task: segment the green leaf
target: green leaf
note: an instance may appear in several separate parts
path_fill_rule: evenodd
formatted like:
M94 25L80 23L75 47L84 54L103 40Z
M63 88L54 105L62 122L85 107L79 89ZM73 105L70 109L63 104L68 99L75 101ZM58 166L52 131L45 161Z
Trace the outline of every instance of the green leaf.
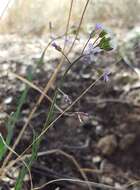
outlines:
M104 30L103 29L99 35L100 39L101 38L108 34L107 31Z
M109 38L103 37L100 42L99 45L100 48L106 51L109 51L113 49L111 46L110 41L112 39Z
M29 169L31 168L33 161L35 161L37 158L37 154L39 146L39 143L37 142L35 142L32 147L32 152L31 157L25 159L26 164L27 164ZM23 181L27 172L29 171L27 169L24 165L20 171L19 175L16 181L15 190L21 190L23 185ZM36 136L34 132L34 136L33 141L36 139L37 135Z
M44 65L44 57L46 52L46 48L45 48L40 57L38 61L37 62L37 67L39 67Z
M5 146L0 136L0 160L2 158L5 148Z
M22 94L21 95L18 101L17 106L16 112L11 114L10 118L9 119L6 124L6 129L7 127L8 134L6 138L6 143L9 145L13 136L13 132L15 125L19 118L20 117L21 109L27 98L27 94L28 94L29 87L26 87ZM4 156L7 150L7 148L3 145L3 141L2 143L0 139L0 159L1 161ZM32 76L33 74L31 70L29 68L27 75L28 80L32 81L30 80L32 80Z

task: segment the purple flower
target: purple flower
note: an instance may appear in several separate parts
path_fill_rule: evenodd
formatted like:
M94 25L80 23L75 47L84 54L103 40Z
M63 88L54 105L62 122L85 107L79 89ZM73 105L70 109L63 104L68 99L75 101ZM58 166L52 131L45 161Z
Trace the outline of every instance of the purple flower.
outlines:
M66 94L64 94L63 97L63 102L69 104L69 106L72 102L72 101L68 95Z
M84 61L82 62L85 62L89 64L92 62L94 61L92 60L96 60L96 55L102 51L100 47L95 44L93 44L92 40L90 40L87 45L84 51L84 56L82 60Z
M66 37L65 35L63 38L65 42L66 43L71 44L73 41L73 39L69 36Z
M93 54L93 55L98 53L102 51L100 48L100 47L97 46L96 48L93 44L94 43L90 41L87 46L85 50L85 54L89 54L87 55Z
M95 30L103 30L103 25L99 23L97 23L95 27Z
M62 50L61 47L56 44L56 42L52 42L52 44L51 44L56 50L61 51Z
M103 79L106 83L107 82L109 81L109 77L110 71L109 70L105 70L103 77Z

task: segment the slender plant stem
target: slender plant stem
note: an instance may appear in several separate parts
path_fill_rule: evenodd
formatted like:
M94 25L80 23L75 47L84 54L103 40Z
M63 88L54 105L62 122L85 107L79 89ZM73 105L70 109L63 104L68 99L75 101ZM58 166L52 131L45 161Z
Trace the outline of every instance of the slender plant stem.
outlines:
M63 113L62 113L51 122L47 128L43 131L41 133L28 147L21 153L20 157L21 157L31 148L33 144L37 141L47 132L49 128L55 124L59 118L60 118L69 110L84 96L94 85L95 87L95 84L104 76L104 72L98 79L90 84L89 87L84 90L80 95L80 96L77 97L74 102L63 111ZM18 159L16 159L15 161L16 163Z
M9 4L10 4L11 0L8 0L8 1L5 7L0 16L0 18L1 20L5 12L8 8Z
M71 0L69 13L68 18L67 24L66 27L65 38L63 51L65 52L65 49L67 41L68 31L70 23L70 20L72 12L73 4L73 0ZM66 55L66 57L67 57L67 56Z
M8 150L17 156L17 159L18 157L20 161L24 164L27 169L29 173L31 185L31 189L33 189L32 176L29 168L25 161L22 159L21 159L20 155L16 152L8 145L7 144L4 139L2 135L0 133L0 139L1 137L2 141Z
M19 142L24 132L30 121L38 106L42 101L44 97L43 93L39 98L35 106L29 115L28 120L23 127L17 139L12 148L15 149L15 148ZM56 78L57 73L58 73L61 68L62 65L64 61L64 55L61 60L51 77L44 90L44 92L46 95L50 87L53 83ZM89 2L89 0L87 0L86 6L85 6L80 22L78 31L79 29L80 31L80 27L82 23L82 22L87 6ZM12 154L12 152L9 152L9 153L4 162L2 166L3 167L5 167L10 158ZM45 55L47 49L51 44L50 42L46 48L43 53L44 53L43 56ZM73 1L71 1L71 5L70 12L72 9ZM76 35L75 39L76 41L79 32L79 30ZM70 21L70 17L71 13L70 13L68 18L68 22ZM67 23L66 32L67 33L69 23L68 25ZM73 42L73 46L74 44L76 42Z
M61 68L62 65L64 60L63 57L62 57L60 62L55 70L46 86L43 92L45 93L43 94L41 94L41 95L37 101L34 107L30 113L28 117L28 119L26 123L25 123L18 136L15 142L12 147L13 151L15 149L21 138L29 123L32 118L33 115L36 111L38 107L44 98L44 94L48 94L47 93L51 85L55 79L57 74ZM9 152L9 153L5 159L3 163L2 168L4 168L8 162L12 155L12 152ZM48 48L52 43L54 41L56 41L54 39L50 41L44 50L42 55L41 58L42 60ZM57 39L62 37L63 36L59 36ZM68 29L67 27L66 32ZM68 19L70 19L69 17Z
M39 187L34 188L33 190L38 190L43 188L51 184L58 182L64 181L74 183L83 184L87 185L88 183L92 186L96 188L106 189L113 190L125 190L127 189L123 187L122 189L121 187L119 188L115 187L99 183L88 181L89 182L78 179L72 178L62 178L60 179L52 180L44 184Z
M15 149L21 138L29 123L32 118L33 115L37 109L38 105L40 105L40 104L44 98L44 97L43 93L39 98L36 104L35 105L35 106L30 113L28 117L28 119L26 123L25 123L16 140L12 147L13 151ZM50 87L55 79L57 74L61 68L61 67L64 62L64 58L62 57L60 62L52 75L44 90L44 94L48 94L47 93ZM67 36L68 32L69 25L70 21L71 13L73 4L73 0L71 0L70 10L69 13L66 29L65 35ZM11 153L10 151L3 163L2 168L4 168L8 162L12 155L12 151ZM43 59L46 52L48 48L52 43L55 40L52 40L52 41L48 43L48 44L43 52L43 53L41 57L41 62L42 60ZM65 49L65 45L67 44L64 44L64 48L63 50ZM67 57L66 55L65 59Z
M85 6L84 5L84 9L82 13L82 14L78 28L76 32L75 38L67 54L67 55L71 52L74 45L76 41L81 27L84 16L88 5L90 0L87 0Z
M68 72L77 61L81 59L84 55L79 56L75 61L74 60L72 64L69 60L68 58L68 60L70 64L68 68L66 70L61 80L60 84L62 84L66 75ZM36 111L38 104L37 104L35 108L33 109L35 110L32 110L29 120L30 122L30 118L31 119L34 112ZM44 126L48 125L47 124L47 122L49 118L51 115L49 115L47 119L47 121L46 121ZM56 89L54 99L56 98L57 92L57 87ZM61 115L62 114L63 115L68 111L65 111L60 114ZM39 98L44 98L44 95L43 95ZM52 109L54 105L52 105L51 109ZM84 49L84 48L87 46L84 46L83 51ZM24 127L28 124L27 122L26 125ZM24 133L24 128L23 131ZM88 40L89 42L89 39ZM64 52L63 53L64 55ZM23 153L24 155L24 152Z

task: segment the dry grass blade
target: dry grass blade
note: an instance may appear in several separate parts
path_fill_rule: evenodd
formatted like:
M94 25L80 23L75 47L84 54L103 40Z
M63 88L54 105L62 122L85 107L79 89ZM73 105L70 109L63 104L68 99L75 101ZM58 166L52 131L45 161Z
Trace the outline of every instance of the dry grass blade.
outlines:
M75 105L88 91L104 76L104 72L97 80L92 83L91 84L91 85L82 92L80 96L78 96L74 102L73 100L73 103L64 110L63 113L60 114L57 118L53 120L51 124L49 124L49 126L43 131L41 133L36 139L35 141L38 141L48 130L54 123L56 123L57 120L61 117ZM27 146L27 149L21 154L24 154L34 143L34 141L31 145L30 144L28 148Z
M86 175L82 169L81 168L79 164L74 157L75 156L72 156L65 152L59 149L56 149L52 150L48 151L47 150L46 155L51 154L58 153L64 156L73 162L76 167L85 181L87 181L87 184L90 190L91 190L91 187L88 183L88 179Z
M47 186L56 182L66 181L68 182L80 184L84 184L87 185L87 181L85 181L78 179L70 178L72 179L68 178L61 178L63 179L58 179L50 181L46 183L39 187L34 188L33 190L38 190L43 188ZM114 187L107 185L99 183L88 181L88 183L92 186L96 188L101 188L103 190L103 189L116 190L125 190L127 189L123 187L121 188Z
M78 98L76 98L76 100L69 106L62 112L64 113L62 113L55 119L50 123L46 129L42 131L40 135L36 138L36 140L31 143L23 152L20 156L20 158L31 148L33 144L41 138L48 130L54 123L56 123L59 118L60 118L69 110L84 96L98 81L104 76L104 72L98 79L89 85L89 87L84 90ZM16 162L19 160L17 159L14 161Z
M60 154L64 156L70 160L71 162L72 160L72 162L76 167L81 175L86 182L87 180L87 184L88 183L88 179L84 171L74 157L74 156L71 155L60 149L52 149L52 150L41 152L38 153L37 156L43 156L51 154L56 154L54 153L59 154ZM24 156L20 158L22 159L26 159L26 158L31 156L31 154L26 154L28 155L24 155ZM89 189L90 189L92 188L88 185Z
M68 19L66 27L65 38L64 44L63 53L65 50L66 44L68 32L70 21L72 10L73 4L73 0L71 0L69 13L68 18Z
M90 0L87 0L85 7L84 5L84 9L82 13L82 14L78 28L76 33L75 38L67 54L67 55L71 52L74 45L77 39L78 35L79 34L81 25L86 11L88 5Z
M100 170L91 168L81 168L81 170L85 173L94 173L101 174L104 173Z
M29 123L37 109L37 108L40 104L44 98L44 94L47 94L48 91L53 84L55 80L57 75L61 68L64 62L64 56L62 55L60 62L53 73L45 88L43 91L43 95L42 93L41 95L37 101L34 107L31 111L28 117L28 120L27 121L22 128L13 146L12 145L12 149L16 149L15 148L19 142L21 138ZM13 152L9 152L9 153L6 158L4 162L3 163L2 167L5 167L11 157L12 153ZM71 13L69 13L68 21L69 23ZM66 28L66 34L68 29L68 24ZM51 43L49 43L47 47L47 49L50 44ZM70 12L72 9L73 8L70 8Z
M1 138L4 144L10 152L11 152L15 155L17 156L17 157L23 164L27 169L29 174L31 185L31 189L33 189L32 176L29 168L25 161L21 159L20 155L19 155L8 145L7 144L3 138L1 134L0 133L0 138ZM3 175L3 170L2 173ZM3 177L2 175L1 178ZM5 167L5 169L6 169L6 168ZM4 173L5 173L5 172L4 171Z
M45 97L52 103L53 101L50 97L43 92L40 88L28 80L21 76L15 73L11 72L9 73L12 74L12 75L26 84L40 93ZM60 112L62 113L63 111L59 106L55 104L55 108Z

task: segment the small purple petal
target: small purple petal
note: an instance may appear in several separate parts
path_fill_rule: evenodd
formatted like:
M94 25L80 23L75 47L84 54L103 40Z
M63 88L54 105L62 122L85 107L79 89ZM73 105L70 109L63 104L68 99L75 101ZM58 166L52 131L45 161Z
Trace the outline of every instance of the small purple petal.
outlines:
M103 76L103 80L106 82L110 81L109 80L109 76L110 72L107 70L106 69Z
M67 37L64 36L65 43L71 44L73 42L72 37L71 39L68 35Z
M85 50L85 54L96 54L102 51L100 48L101 47L95 47L92 42L89 42Z
M97 23L95 27L95 30L102 30L103 29L103 25L99 23Z
M54 42L53 41L51 45L56 49L57 48L57 44Z
M72 101L68 95L64 94L63 99L64 103L66 103L70 105L72 102Z
M92 53L93 47L93 43L89 42L86 48L86 49L85 53L88 54Z
M100 47L95 47L93 50L94 55L95 54L98 53L102 51Z
M51 44L56 50L61 51L61 47L56 44L56 42L52 42L52 44Z

